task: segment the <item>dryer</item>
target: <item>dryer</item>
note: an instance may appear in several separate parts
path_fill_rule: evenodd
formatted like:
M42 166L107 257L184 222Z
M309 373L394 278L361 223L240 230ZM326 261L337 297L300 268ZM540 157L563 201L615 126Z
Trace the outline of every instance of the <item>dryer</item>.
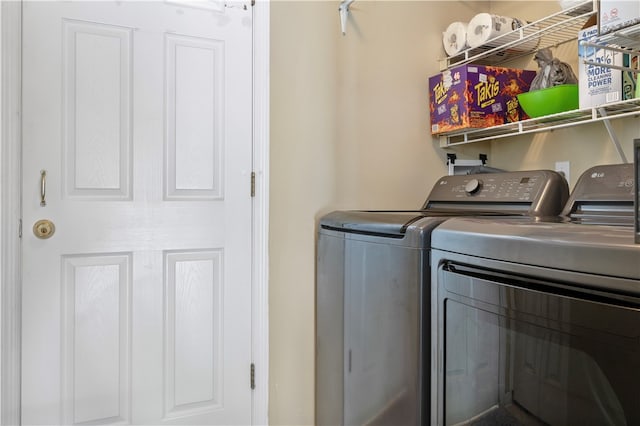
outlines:
M640 246L634 243L634 172L632 164L593 167L581 176L563 212L565 219L522 219L454 218L441 225L432 233L432 397L431 425L465 424L554 425L596 424L621 425L640 424Z
M344 425L373 424L415 425L429 422L430 330L430 242L433 229L448 218L465 215L514 216L535 216L558 215L568 196L567 184L561 176L550 170L442 177L436 182L423 206L416 211L335 211L320 219L317 249L316 311L316 425Z

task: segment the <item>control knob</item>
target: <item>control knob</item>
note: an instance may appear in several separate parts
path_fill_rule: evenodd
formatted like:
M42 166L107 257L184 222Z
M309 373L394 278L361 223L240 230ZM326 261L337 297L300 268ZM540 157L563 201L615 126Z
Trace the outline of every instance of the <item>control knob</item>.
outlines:
M481 189L482 185L482 181L474 178L469 181L465 186L465 191L468 195L472 195L476 193Z

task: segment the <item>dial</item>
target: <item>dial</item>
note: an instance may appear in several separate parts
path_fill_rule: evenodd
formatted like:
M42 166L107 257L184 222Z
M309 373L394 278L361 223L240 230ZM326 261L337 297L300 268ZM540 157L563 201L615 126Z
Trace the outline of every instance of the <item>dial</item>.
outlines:
M469 181L465 186L465 192L470 195L474 194L480 190L482 186L482 181L474 178Z

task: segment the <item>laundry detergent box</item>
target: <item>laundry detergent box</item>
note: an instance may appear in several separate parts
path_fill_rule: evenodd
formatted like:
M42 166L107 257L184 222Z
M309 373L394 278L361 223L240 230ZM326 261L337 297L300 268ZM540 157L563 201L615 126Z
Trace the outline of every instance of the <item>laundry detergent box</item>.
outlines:
M636 98L638 77L638 73L630 70L638 70L638 65L639 57L634 55L624 54L623 57L623 67L626 68L622 73L622 99L625 100Z
M436 134L458 130L474 128L484 128L521 120L527 118L520 106L516 95L528 91L531 83L536 75L535 71L501 67L465 64L442 72L429 78L429 97L431 120L431 133Z
M583 44L587 41L598 35L598 29L595 25L578 31L578 54L579 104L579 108L589 108L612 102L616 102L624 99L623 80L624 72L619 69L608 67L611 65L619 67L623 67L624 54L617 51ZM586 64L585 60L603 65Z
M602 35L639 23L640 23L640 0L599 0L599 11L598 20L600 28L598 32Z

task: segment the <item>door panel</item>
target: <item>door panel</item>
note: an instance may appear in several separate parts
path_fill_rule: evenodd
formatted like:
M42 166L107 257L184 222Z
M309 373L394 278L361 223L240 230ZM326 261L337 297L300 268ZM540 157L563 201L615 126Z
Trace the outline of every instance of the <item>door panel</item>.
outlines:
M251 424L251 391L249 385L251 322L251 201L250 194L251 146L251 8L228 7L216 2L171 2L25 2L23 14L23 223L23 423L28 424L124 423L169 424ZM56 233L49 239L37 239L31 231L32 224L45 217L55 223ZM41 206L41 170L46 170L46 206Z
M129 378L130 374L130 346L129 331L131 324L129 312L131 280L131 254L113 255L100 254L88 256L62 256L61 305L62 318L61 333L61 351L62 413L64 423L80 423L97 419L107 419L115 421L125 421L128 417L130 394Z
M63 160L65 198L89 199L94 198L127 200L131 198L131 163L132 141L131 135L132 77L133 30L116 26L80 21L62 20L62 74L63 82L62 105L63 123L62 147L65 154Z

